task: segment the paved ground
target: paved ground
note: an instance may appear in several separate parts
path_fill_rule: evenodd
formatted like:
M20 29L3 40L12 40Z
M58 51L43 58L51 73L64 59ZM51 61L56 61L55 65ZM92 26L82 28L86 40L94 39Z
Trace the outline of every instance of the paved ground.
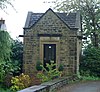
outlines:
M60 88L62 89L56 92L100 92L100 81L92 81L90 82L79 83L68 85L64 86L66 87Z

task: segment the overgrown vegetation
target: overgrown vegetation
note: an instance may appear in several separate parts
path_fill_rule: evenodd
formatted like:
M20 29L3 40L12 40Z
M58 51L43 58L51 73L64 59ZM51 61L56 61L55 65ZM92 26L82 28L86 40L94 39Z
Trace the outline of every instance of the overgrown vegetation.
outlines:
M0 30L0 82L3 82L6 75L6 74L11 73L12 67L11 60L10 60L11 46L11 38L8 32L6 31L4 31Z
M1 48L2 48L0 51L1 51L0 54L1 58L0 56L0 82L3 82L5 78L6 75L9 74L7 75L12 74L13 75L14 74L18 74L19 73L22 66L22 62L21 64L22 60L21 62L22 58L21 55L22 57L22 53L18 51L20 50L18 49L15 50L13 46L13 48L11 48L11 44L13 44L12 41L13 43L12 38L11 40L9 35L8 34L9 38L8 39L7 34L5 38L5 36L4 35L2 39L6 40L5 41L1 40L1 44L2 44L0 47ZM18 56L20 56L19 59L18 58L17 60ZM6 37L7 39L5 39Z
M0 87L0 92L13 92L8 88L4 88Z
M12 40L8 32L6 31L0 30L0 87L1 85L3 89L3 87L6 88L6 86L10 86L10 78L12 78L8 76L11 76L16 75L17 73L17 76L20 72L22 65L21 67L22 63L21 63L22 61L22 52L23 50L21 46L23 45L21 44L22 45L16 44L16 42L17 41L18 44L19 42L16 40L15 42L13 39ZM19 45L19 49L18 47ZM9 84L6 84L7 83Z
M82 76L81 80L84 81L89 81L96 80L100 80L100 78L99 77L91 76Z
M16 66L16 70L15 68L16 72L14 70L13 74L14 76L22 73L22 68L23 54L23 43L18 39L15 40L14 39L11 47L12 52L10 57L13 65Z
M11 74L13 69L13 66L10 59L11 48L12 40L8 32L6 31L0 30L0 86L3 87L2 83L3 85L4 83L5 77L9 74ZM1 90L3 90L2 88Z
M80 63L80 72L83 77L84 75L87 76L91 76L100 77L100 48L97 48L93 46L89 45L83 50L83 57L82 55L83 58L81 62Z

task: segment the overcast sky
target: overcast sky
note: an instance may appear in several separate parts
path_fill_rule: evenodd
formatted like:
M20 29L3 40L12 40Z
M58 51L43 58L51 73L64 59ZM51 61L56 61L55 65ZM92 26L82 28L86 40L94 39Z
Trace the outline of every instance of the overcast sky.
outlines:
M50 9L51 4L49 3L42 3L46 0L16 0L13 2L12 3L17 11L17 14L12 7L8 6L7 10L6 10L8 14L4 13L1 9L0 12L0 18L3 18L5 21L7 28L7 30L10 34L13 39L16 39L16 37L19 37L17 36L23 34L23 28L25 24L26 19L28 11L31 11L36 13L36 12L40 13L38 12L45 12L49 7ZM50 1L52 0L47 0Z

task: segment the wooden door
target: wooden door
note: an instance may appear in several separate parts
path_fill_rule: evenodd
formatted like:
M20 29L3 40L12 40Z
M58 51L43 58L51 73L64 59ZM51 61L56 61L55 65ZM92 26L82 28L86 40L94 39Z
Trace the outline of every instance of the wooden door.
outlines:
M56 44L44 44L44 64L43 62L45 69L46 67L46 63L49 63L50 65L50 61L54 61L55 64L56 62Z

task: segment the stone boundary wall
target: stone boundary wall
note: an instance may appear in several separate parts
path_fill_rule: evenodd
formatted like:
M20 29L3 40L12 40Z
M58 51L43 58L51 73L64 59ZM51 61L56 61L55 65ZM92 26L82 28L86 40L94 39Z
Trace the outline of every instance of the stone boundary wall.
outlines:
M74 76L70 76L72 77L62 78L58 79L47 82L43 83L40 85L32 86L28 88L24 89L20 91L17 92L52 92L57 90L58 89L59 89L65 85L69 83L70 80L74 80L77 78Z

